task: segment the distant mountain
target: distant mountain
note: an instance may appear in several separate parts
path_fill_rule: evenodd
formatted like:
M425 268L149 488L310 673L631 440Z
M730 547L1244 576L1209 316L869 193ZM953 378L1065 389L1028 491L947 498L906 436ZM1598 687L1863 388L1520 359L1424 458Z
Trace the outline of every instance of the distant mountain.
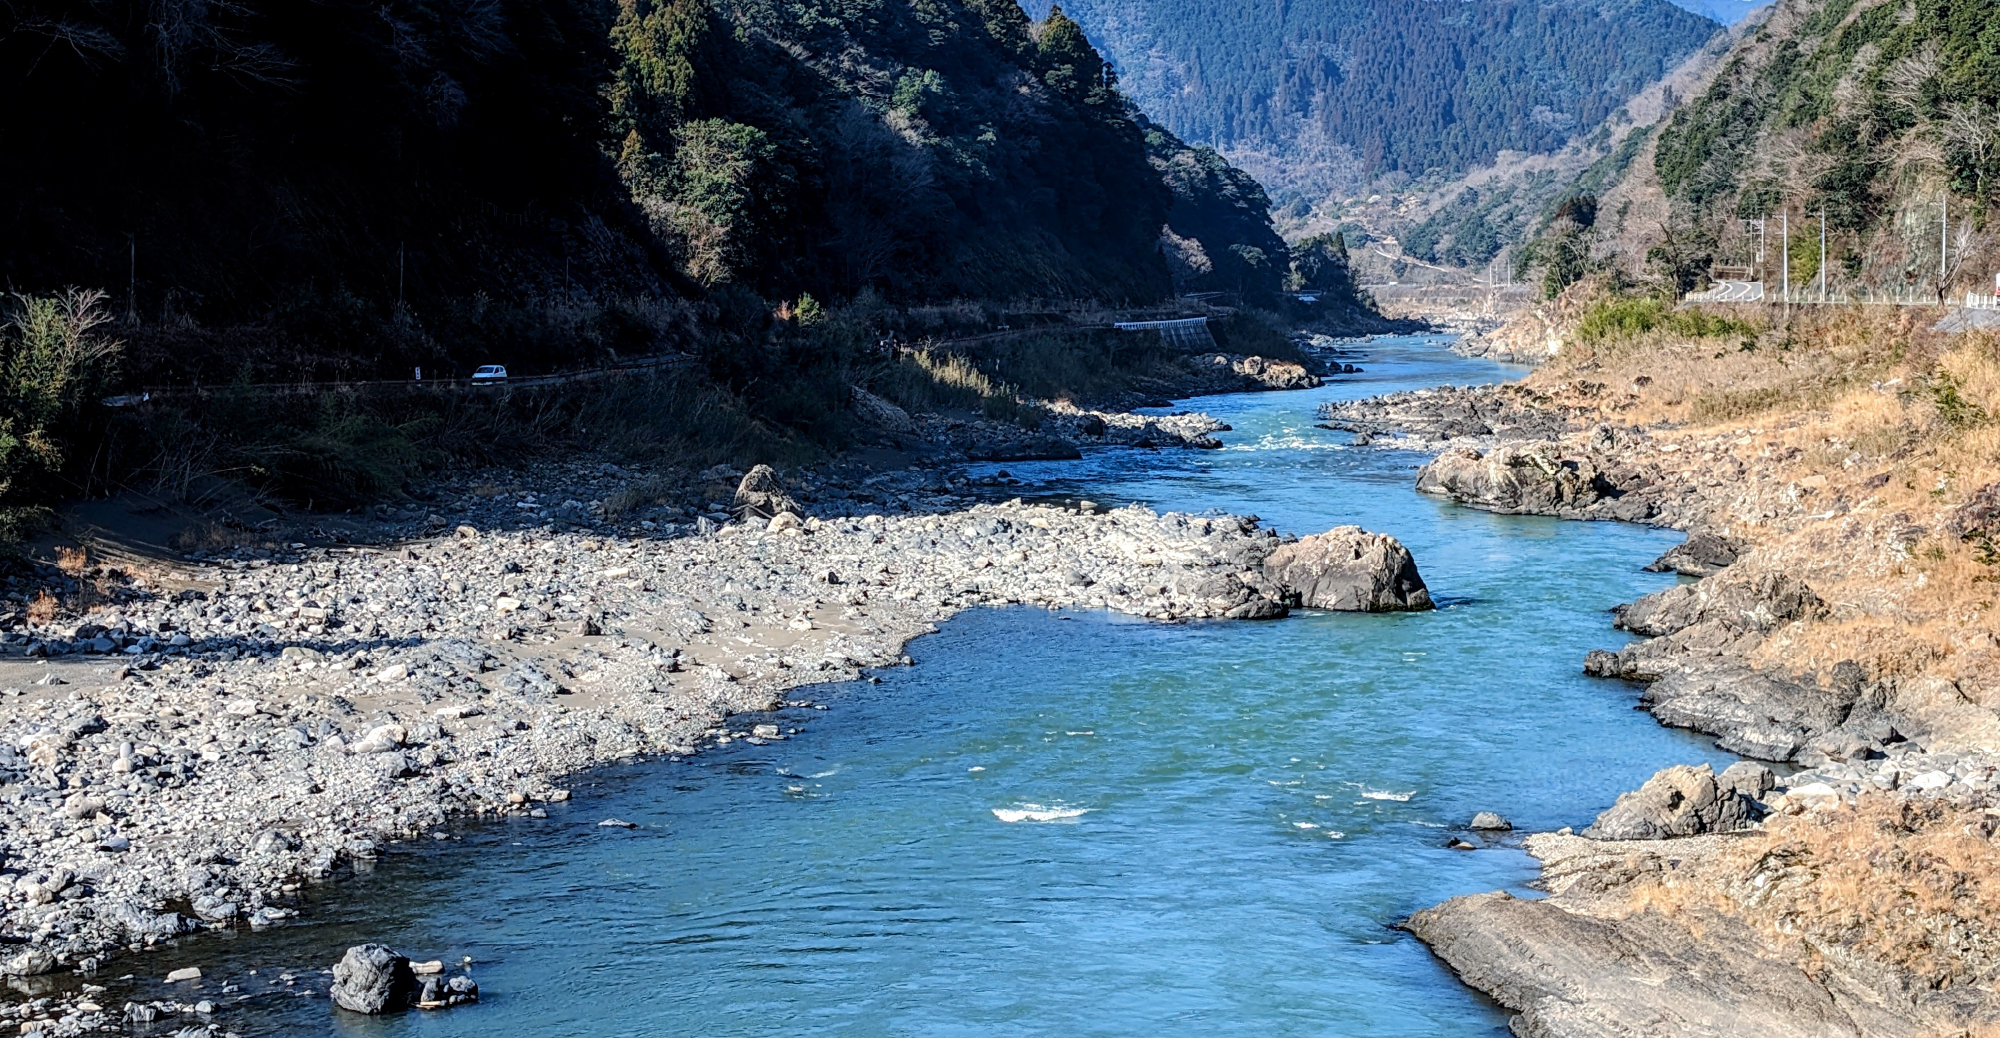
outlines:
M1112 58L1124 88L1142 108L1186 140L1215 147L1282 189L1296 181L1308 196L1336 171L1353 183L1381 173L1460 172L1489 162L1503 150L1550 152L1594 128L1635 93L1667 72L1714 34L1716 21L1661 0L1309 0L1248 4L1235 0L1070 0L1062 6ZM1048 0L1028 0L1031 14L1045 14Z

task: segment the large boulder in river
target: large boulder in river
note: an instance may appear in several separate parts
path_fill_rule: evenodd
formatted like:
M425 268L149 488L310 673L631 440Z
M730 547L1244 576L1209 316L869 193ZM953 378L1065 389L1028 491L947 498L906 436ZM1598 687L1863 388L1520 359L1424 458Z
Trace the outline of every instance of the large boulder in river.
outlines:
M1334 610L1374 612L1429 610L1434 606L1410 553L1393 537L1368 532L1357 526L1344 526L1280 546L1264 559L1264 576L1281 589L1288 606Z
M1567 457L1556 443L1545 441L1505 443L1486 453L1464 447L1446 451L1420 470L1417 480L1418 492L1448 497L1456 502L1491 511L1513 514L1562 515L1580 510L1603 499L1607 487L1595 464L1587 459Z
M1733 831L1750 825L1759 810L1753 800L1742 792L1741 776L1732 773L1730 785L1719 784L1710 765L1694 767L1682 765L1662 769L1635 791L1621 795L1582 835L1600 840L1652 840Z
M407 1008L417 994L418 982L408 959L382 944L366 944L349 948L334 970L330 997L338 1007L357 1013L378 1014Z
M734 496L733 506L738 516L745 521L767 521L782 513L798 514L801 510L796 502L788 493L772 467L766 464L758 464L742 477Z

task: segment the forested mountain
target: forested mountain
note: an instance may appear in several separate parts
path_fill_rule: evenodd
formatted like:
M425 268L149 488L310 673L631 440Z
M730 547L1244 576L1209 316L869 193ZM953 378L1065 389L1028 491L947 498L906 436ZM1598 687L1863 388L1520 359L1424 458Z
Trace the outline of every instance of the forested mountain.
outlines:
M753 293L771 301L844 299L866 289L892 301L1050 296L1153 301L1172 291L1160 240L1170 206L1202 208L1201 191L1243 191L1228 169L1168 187L1132 107L1077 24L1059 16L1034 25L1012 0L241 0L226 4L186 0L23 0L0 7L0 91L7 99L9 145L0 154L0 280L36 292L70 284L112 289L117 308L147 327L250 327L240 340L202 339L208 374L240 357L322 371L372 372L477 348L550 363L595 349L643 346L679 317L659 301ZM181 344L140 364L197 366L197 347ZM1237 200L1248 234L1269 253L1270 229ZM604 309L612 298L653 303Z
M1352 160L1362 173L1460 171L1490 160L1502 149L1548 151L1595 127L1631 95L1659 77L1712 35L1717 23L1662 0L1474 0L1297 0L1246 5L1229 0L1072 0L1061 7L1104 45L1120 71L1124 88L1155 118L1185 138L1279 167Z
M1173 195L1162 243L1179 292L1221 291L1238 293L1252 299L1268 298L1281 290L1288 271L1289 250L1271 224L1269 200L1262 186L1246 173L1229 165L1211 148L1189 146L1165 128L1145 122L1144 131L1150 158Z
M1752 265L1768 283L1820 284L1820 219L1826 227L1824 285L1829 292L1895 292L1940 297L1960 289L1990 285L1993 232L1988 229L2000 174L2000 9L1990 0L1784 0L1728 54L1706 87L1679 108L1660 131L1656 144L1604 198L1591 250L1598 264L1616 264L1686 291L1704 280L1712 264ZM1790 271L1780 270L1780 227L1791 227ZM1763 217L1764 262L1758 265L1756 224Z

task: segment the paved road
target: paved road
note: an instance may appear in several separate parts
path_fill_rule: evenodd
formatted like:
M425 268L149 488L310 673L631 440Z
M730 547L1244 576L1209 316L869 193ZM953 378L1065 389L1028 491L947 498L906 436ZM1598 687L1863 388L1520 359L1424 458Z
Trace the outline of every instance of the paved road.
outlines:
M1717 280L1708 291L1689 295L1690 300L1705 302L1740 303L1761 301L1764 297L1764 286L1763 282L1733 280Z

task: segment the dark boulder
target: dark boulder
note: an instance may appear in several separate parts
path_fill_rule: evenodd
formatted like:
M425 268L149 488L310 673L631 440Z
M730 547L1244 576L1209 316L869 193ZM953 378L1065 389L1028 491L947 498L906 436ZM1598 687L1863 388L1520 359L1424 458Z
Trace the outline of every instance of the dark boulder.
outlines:
M478 987L471 977L460 974L449 977L431 976L423 978L416 999L416 1004L421 1008L429 1009L444 1008L478 1001Z
M759 463L743 476L735 493L733 505L738 517L744 520L767 522L780 513L800 514L801 510L796 501L791 497L771 466Z
M330 996L336 1006L356 1013L377 1014L396 1011L409 1007L418 991L417 979L407 958L382 945L367 944L349 948L332 972L334 978Z

